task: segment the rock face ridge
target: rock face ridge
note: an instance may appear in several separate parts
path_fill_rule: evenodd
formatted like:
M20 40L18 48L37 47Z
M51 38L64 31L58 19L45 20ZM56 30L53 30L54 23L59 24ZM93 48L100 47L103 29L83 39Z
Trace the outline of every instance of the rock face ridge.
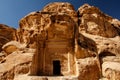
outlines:
M7 54L9 55L0 60L0 80L34 80L38 79L42 80L44 79L51 80L52 79L48 77L46 76L58 75L62 76L62 79L61 77L57 79L58 80L104 80L120 80L120 67L119 69L120 61L120 21L111 17L107 15L102 12L97 8L88 4L85 4L79 8L78 7L78 11L75 11L74 7L69 3L61 2L55 2L49 4L42 9L42 10L37 12L33 12L29 14L20 20L19 25L19 27L16 34L15 30L13 30L13 35L10 31L12 37L5 37L10 40L6 45L3 41L1 48L3 46L3 50L0 54ZM53 76L52 80L57 80L55 79L57 78ZM5 31L3 30L5 29L1 30L0 29L0 33ZM68 78L63 76L72 76ZM39 77L42 76L43 75L47 77ZM16 41L11 41L11 40L15 40ZM55 68L57 65L57 69ZM31 75L33 76L28 76Z

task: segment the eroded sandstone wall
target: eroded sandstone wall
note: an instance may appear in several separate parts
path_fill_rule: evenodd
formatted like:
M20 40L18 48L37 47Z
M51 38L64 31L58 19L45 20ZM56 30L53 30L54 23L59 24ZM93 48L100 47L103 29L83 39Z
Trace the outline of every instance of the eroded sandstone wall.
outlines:
M119 74L117 64L119 65L119 59L118 59L120 56L120 38L120 21L111 17L106 14L105 14L102 12L97 8L93 6L91 6L87 4L86 4L82 6L78 9L78 19L79 33L81 33L81 34L89 39L93 40L91 41L86 41L84 42L85 38L84 40L80 38L79 37L79 42L82 48L82 43L84 46L86 42L88 45L87 47L91 49L93 47L94 52L95 51L97 51L98 60L97 63L99 64L100 72L95 72L96 74L99 73L100 76L104 78L101 79L115 80L120 78L118 76ZM96 79L95 78L95 74L94 77L90 77L92 78L87 80L98 80ZM87 54L85 49L83 55ZM93 44L93 42L95 47L92 46L92 47L89 45ZM82 80L84 80L84 78L79 78ZM89 68L91 64L90 65L88 62L87 66L89 64ZM86 58L82 59L85 60L85 59ZM117 66L112 66L115 65ZM80 48L79 50L81 50ZM90 72L92 72L91 70ZM98 78L97 76L96 78ZM113 75L115 76L112 76Z
M101 79L110 80L115 80L120 79L120 67L119 69L120 61L120 21L109 16L100 11L98 8L85 4L79 8L78 7L78 11L75 11L74 7L69 3L59 2L53 2L55 3L51 3L44 7L41 11L33 12L29 14L20 20L19 24L20 26L18 30L17 31L17 39L12 39L14 38L12 33L11 31L11 35L10 40L17 40L19 43L20 41L19 45L23 44L24 42L25 46L21 48L9 43L4 46L6 47L3 47L4 53L6 49L7 51L5 52L10 52L10 54L6 57L0 61L0 79L3 80L8 79L13 80L15 77L15 80L19 80L24 79L32 80L33 76L24 75L25 74L30 74L30 70L33 75L40 75L44 73L44 75L51 75L53 70L52 65L52 61L56 60L56 59L61 61L62 70L63 74L65 70L68 71L67 75L73 75L77 77L78 78L72 78L73 76L69 77L73 80L75 79L82 80L97 80ZM14 49L13 52L9 51L11 47L12 46L18 49ZM25 77L19 78L19 74L21 74ZM15 61L16 57L17 55L17 61ZM36 76L34 79L38 79ZM2 33L5 32L3 29ZM48 79L50 78L45 78L46 79L50 80ZM45 62L46 60L46 64L45 66ZM7 33L4 34L7 35ZM4 41L2 44L3 45Z

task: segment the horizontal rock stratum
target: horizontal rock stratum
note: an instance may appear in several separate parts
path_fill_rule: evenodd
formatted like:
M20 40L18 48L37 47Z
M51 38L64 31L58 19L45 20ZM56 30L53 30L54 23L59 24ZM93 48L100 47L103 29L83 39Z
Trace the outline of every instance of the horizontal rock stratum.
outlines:
M47 5L40 11L34 12L32 12L24 17L19 21L19 28L16 30L5 25L1 24L0 25L0 80L120 80L120 25L120 21L109 16L101 11L97 7L89 5L90 4L85 4L79 7L77 11L75 11L74 7L72 4L65 2L55 2Z

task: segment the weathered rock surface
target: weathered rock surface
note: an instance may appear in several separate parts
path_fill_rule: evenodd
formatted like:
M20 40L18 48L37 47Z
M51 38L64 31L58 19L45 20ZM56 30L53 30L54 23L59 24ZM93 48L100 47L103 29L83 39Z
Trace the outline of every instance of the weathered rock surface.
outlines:
M15 51L3 59L0 63L0 80L13 80L16 75L21 74L27 74L29 71L30 63L31 65L33 55L35 50L31 49L25 49L21 51Z
M81 80L99 80L100 76L100 71L98 63L99 63L97 58L94 58L92 57L90 58L79 59L77 60L78 70L78 76L79 74L78 79Z
M35 39L35 35L39 33L40 34L42 33L40 32L46 31L47 33L47 29L55 23L59 24L58 26L62 25L65 26L70 26L76 24L75 22L77 22L77 14L72 5L68 3L53 3L51 4L50 4L43 8L43 10L37 12L33 12L29 14L20 20L20 27L18 31L19 37L20 42L26 43L28 46L29 47L33 48L35 47L35 43L34 42L36 38ZM48 34L52 36L50 37L54 37L55 34L50 33ZM62 27L60 31L59 29L59 34L60 32L62 36L62 29L63 31ZM53 28L51 32L54 32L54 28Z
M82 6L78 9L78 15L79 21L78 19L79 33L80 33L84 36L92 40L91 42L91 44L93 40L95 43L96 48L99 59L99 63L102 71L99 72L102 72L103 79L102 77L101 80L120 80L119 76L120 76L119 70L120 68L118 67L120 63L120 58L119 60L120 56L120 21L109 16L100 11L99 9L93 6L91 6L87 4L86 4ZM81 41L80 39L79 43ZM92 48L95 49L95 47ZM87 40L86 42L88 42Z
M44 7L41 11L43 12L47 12L60 13L66 14L73 18L75 22L76 20L77 22L77 15L75 10L73 6L74 5L69 4L71 3L64 2L66 3L61 2L57 3L59 2L53 2L55 3L51 3Z
M51 3L44 7L41 11L35 12L33 12L21 19L19 24L20 26L17 32L13 29L9 28L4 25L0 25L0 80L25 80L23 79L30 80L34 80L38 79L43 80L98 80L120 80L120 67L119 69L120 63L120 21L109 16L100 11L99 9L93 6L86 4L82 6L77 10L79 11L75 11L74 7L69 3L57 2L53 3ZM48 77L28 76L32 65L33 74L35 70L38 70L36 65L41 65L38 67L45 65L42 59L44 59L48 60L47 62L51 61L54 57L50 57L58 55L55 59L60 60L61 55L63 60L62 61L66 64L61 64L61 67L69 65L73 67L66 68L67 72L71 74L69 78L67 76L55 77ZM52 71L53 67L51 67L49 63L45 68L49 69ZM45 71L47 75L49 72L51 75L50 71ZM73 53L74 54L70 54L70 49ZM44 55L43 54L44 52L48 53ZM1 51L1 46L3 49L3 51ZM71 61L69 63L65 62L67 61ZM72 72L71 68L72 70L74 66L74 70ZM16 41L10 41L12 40L18 40ZM69 54L66 54L68 50ZM72 59L67 59L67 58L71 58ZM58 51L55 53L53 52ZM60 53L60 55L57 54ZM44 56L47 55L47 57ZM37 61L40 60L40 62ZM44 49L46 50L41 50Z
M0 52L2 50L2 46L6 43L12 40L16 40L16 30L15 29L10 27L6 25L0 24Z
M120 28L119 26L115 26L115 24L119 25L118 22L119 21L116 21L111 17L107 15L102 12L97 8L93 6L91 6L87 4L86 4L82 6L78 9L79 21L78 25L79 25L80 32L83 32L88 33L94 35L98 35L104 37L110 38L120 35L119 32L120 34Z
M112 55L120 56L120 50L119 52L120 44L120 40L119 42L120 38L119 36L117 36L113 38L108 38L96 35L92 35L87 33L82 33L83 35L92 40L96 43L97 51L97 52L101 57L103 53L104 56L104 54L104 52L108 52L113 53L111 55L114 54ZM107 56L107 55L110 56L109 54L106 54L105 56Z
M119 68L120 64L120 57L107 57L103 58L104 60L103 59L102 69L103 77L105 77L109 80L120 80L120 66Z
M8 55L12 53L13 52L17 51L18 50L24 50L24 49L26 46L26 44L22 44L16 41L11 41L9 42L4 45L3 46L2 48L4 52Z
M78 41L77 39L78 46L75 48L77 49L76 52L76 57L77 59L89 57L94 57L98 56L97 51L97 47L95 41L89 38L84 36L84 35L79 33L78 36Z

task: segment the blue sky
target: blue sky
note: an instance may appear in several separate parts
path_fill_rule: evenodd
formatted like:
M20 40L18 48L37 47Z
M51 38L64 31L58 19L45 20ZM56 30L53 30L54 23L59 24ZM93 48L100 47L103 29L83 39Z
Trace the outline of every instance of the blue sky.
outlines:
M120 0L0 0L0 24L5 24L12 27L17 28L18 28L19 24L19 20L29 13L34 11L38 11L42 9L45 5L51 2L68 2L74 5L75 9L77 10L79 7L80 6L84 4L84 3L88 3L89 4L97 7L105 13L115 18L120 19Z

